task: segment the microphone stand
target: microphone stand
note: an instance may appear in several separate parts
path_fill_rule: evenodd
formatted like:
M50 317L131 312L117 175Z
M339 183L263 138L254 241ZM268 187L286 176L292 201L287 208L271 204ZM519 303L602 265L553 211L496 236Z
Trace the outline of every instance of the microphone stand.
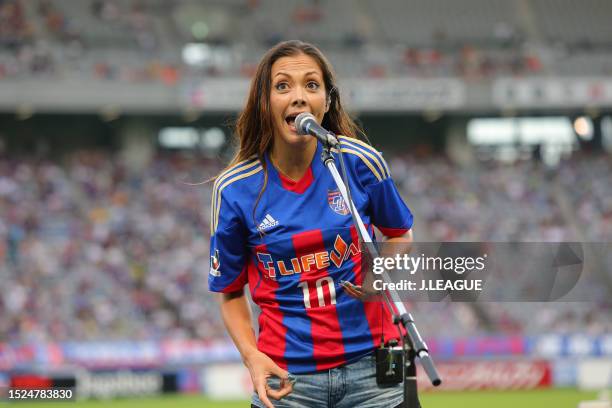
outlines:
M426 344L420 335L413 318L406 308L396 292L387 290L382 292L384 300L393 316L393 323L404 328L406 332L403 336L404 370L404 408L421 408L417 390L417 377L415 361L415 357L419 357L420 362L433 385L437 386L441 385L441 380L430 355ZM323 151L320 158L331 174L343 198L348 205L357 229L362 240L371 253L376 258L379 254L358 212L336 167L334 158L331 153L332 146L328 143L323 143ZM391 281L386 271L380 275L385 282L390 283Z

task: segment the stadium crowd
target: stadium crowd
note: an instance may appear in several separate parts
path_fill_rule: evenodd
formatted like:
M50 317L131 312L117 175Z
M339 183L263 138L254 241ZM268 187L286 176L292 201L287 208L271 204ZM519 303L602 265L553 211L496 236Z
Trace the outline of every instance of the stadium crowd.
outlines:
M363 11L346 16L346 21L338 23L337 16L325 9L330 6L307 1L284 10L274 7L274 2L240 1L222 7L190 1L146 2L142 1L90 0L74 3L63 0L41 0L30 2L19 0L0 0L0 66L0 80L43 77L175 84L204 77L251 77L255 64L267 47L283 38L300 38L323 46L342 76L379 78L409 75L415 77L459 77L467 80L508 76L533 76L555 74L576 74L576 64L596 75L609 74L612 66L609 49L595 43L588 47L576 46L553 37L542 40L547 35L531 38L519 29L520 23L484 1L479 9L486 9L485 20L473 26L467 21L459 25L450 11L440 16L439 26L430 27L431 32L413 42L414 32L399 29L413 24L409 22L398 26L398 37L389 37L388 29L376 16ZM187 43L205 44L206 60L193 64L186 61L181 51ZM411 15L411 5L387 0L385 7L400 7L398 14ZM279 21L287 21L289 25L278 27ZM592 27L598 36L603 29Z
M2 157L0 161L0 318L0 341L20 341L187 338L214 339L225 334L213 295L207 291L210 183L199 183L219 172L219 161L173 153L162 154L140 173L129 171L120 156L106 151L79 151L60 163L45 159ZM471 167L459 167L442 158L413 159L399 154L390 160L394 178L415 214L417 239L424 241L556 241L578 239L612 241L612 192L609 185L612 163L611 156L578 158L567 161L554 173L531 161L512 165L476 164ZM415 313L428 317L418 320L422 331L429 336L457 336L495 331L516 334L567 332L585 327L591 333L612 332L609 301L585 304L554 304L490 304L486 309L467 303L420 303L412 306ZM579 215L573 221L558 203L562 194Z
M599 157L591 160L584 160L572 161L562 168L559 179L567 193L572 205L576 212L576 222L580 224L584 231L583 236L585 240L609 242L612 236L612 191L609 176L612 170L609 159L605 157Z
M610 242L612 238L612 193L607 176L612 170L612 159L608 156L593 156L575 157L562 163L559 169L551 169L539 162L530 160L503 165L493 163L459 167L444 158L417 160L408 155L394 157L391 167L402 192L417 213L415 227L420 241L511 242ZM528 333L571 332L580 328L591 333L603 333L612 331L611 306L606 294L612 286L611 275L606 286L588 288L593 303L557 302L553 305L539 302L486 303L486 310L477 304L443 304L436 306L446 311L432 318L436 323L430 328L433 333L440 332L440 327L453 327L442 334L465 333L466 327L475 332L486 330L502 333ZM507 298L521 299L528 286L537 283L528 277L521 285L507 285L506 290L515 290L516 295L506 294ZM420 309L431 317L432 304L416 303L414 307L417 314ZM609 259L601 261L607 265L612 265L612 259L608 253ZM562 208L563 201L570 203L570 207ZM466 320L457 325L456 318Z
M107 153L83 152L73 156L66 168L50 162L1 160L0 169L0 237L0 269L3 281L0 308L0 338L25 340L64 339L187 337L210 338L223 332L211 306L212 298L207 292L206 271L208 263L207 212L209 185L195 187L184 184L185 163L172 159L158 161L138 176L128 175L119 162ZM214 170L204 162L198 180L211 176Z

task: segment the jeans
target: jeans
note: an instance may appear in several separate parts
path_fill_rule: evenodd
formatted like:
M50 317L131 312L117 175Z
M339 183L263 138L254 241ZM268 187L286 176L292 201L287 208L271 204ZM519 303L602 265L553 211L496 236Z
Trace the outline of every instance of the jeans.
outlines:
M310 374L296 374L297 381L293 387L293 391L287 396L278 401L270 399L276 408L392 408L400 406L403 401L403 384L388 386L380 386L376 384L375 363L375 354L371 354L353 363L332 369ZM276 377L272 377L267 380L271 388L279 389L280 379ZM252 398L252 406L266 408L255 392Z

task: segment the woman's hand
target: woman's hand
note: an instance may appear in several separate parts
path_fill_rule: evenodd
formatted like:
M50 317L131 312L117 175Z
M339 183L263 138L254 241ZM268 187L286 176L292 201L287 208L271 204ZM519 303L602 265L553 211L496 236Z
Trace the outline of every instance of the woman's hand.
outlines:
M293 391L293 382L290 381L288 372L279 367L276 363L266 355L259 351L254 351L249 357L245 359L245 364L249 370L253 384L260 400L265 404L267 408L274 408L268 397L279 400ZM267 383L267 379L273 376L280 378L280 389L272 389Z
M344 281L341 284L347 294L354 298L358 299L362 301L365 301L374 296L378 294L377 292L370 292L366 290L360 285L356 285L351 283L352 282Z

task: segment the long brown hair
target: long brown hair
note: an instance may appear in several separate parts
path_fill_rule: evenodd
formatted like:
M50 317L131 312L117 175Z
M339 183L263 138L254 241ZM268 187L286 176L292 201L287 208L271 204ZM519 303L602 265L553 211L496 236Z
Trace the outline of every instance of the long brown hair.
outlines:
M312 57L318 64L322 72L325 88L329 102L329 109L323 117L322 126L336 134L356 138L358 133L363 134L361 130L345 111L342 105L333 68L327 59L318 48L311 44L297 40L292 40L279 43L267 51L259 63L255 74L251 82L247 101L244 110L240 113L236 122L234 136L238 145L238 150L225 170L240 162L255 156L260 160L264 169L264 183L254 207L253 214L254 221L256 208L267 185L267 172L264 154L272 148L274 128L270 105L271 83L271 73L273 64L280 58L302 54Z

